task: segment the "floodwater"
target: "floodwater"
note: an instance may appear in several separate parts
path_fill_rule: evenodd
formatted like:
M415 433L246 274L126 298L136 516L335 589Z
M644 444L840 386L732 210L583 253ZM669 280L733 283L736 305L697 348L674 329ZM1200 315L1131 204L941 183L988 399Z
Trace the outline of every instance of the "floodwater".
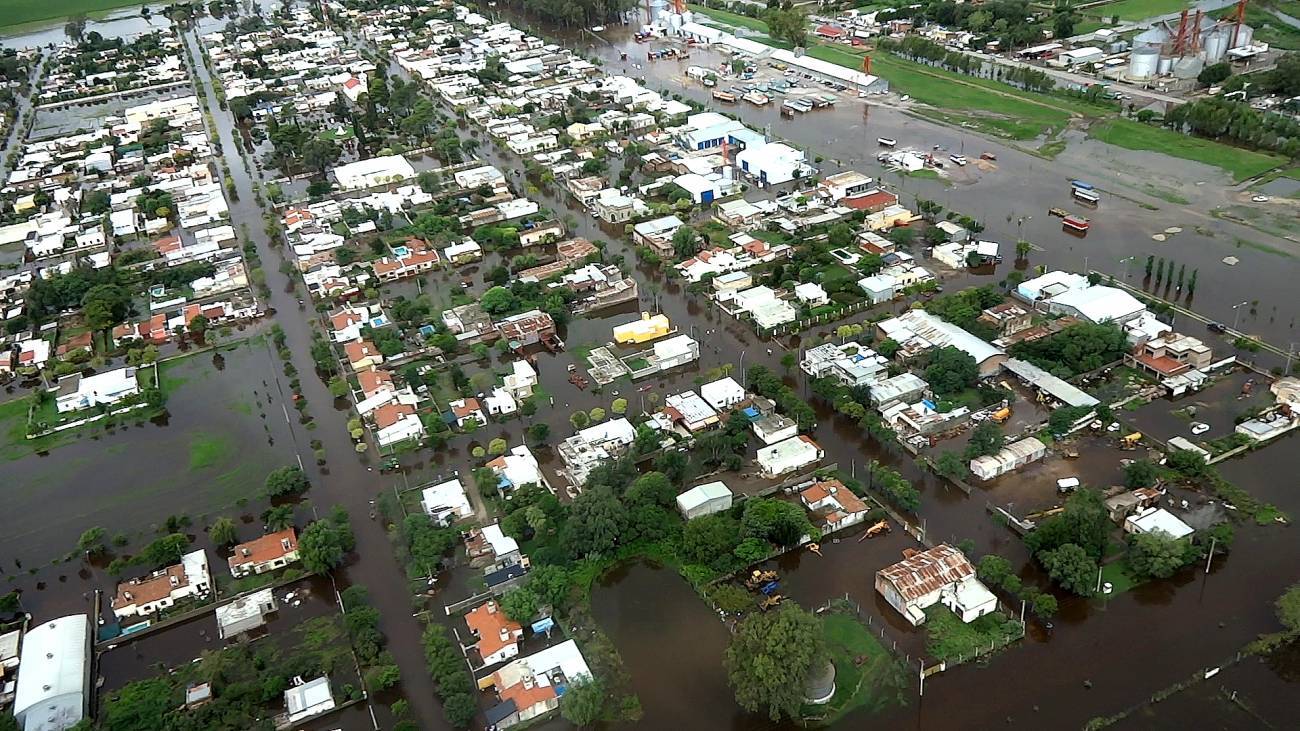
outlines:
M1230 555L1217 559L1209 576L1193 570L1098 603L1062 598L1062 611L1051 633L1035 628L1027 640L980 665L964 666L929 679L925 697L880 719L926 728L951 727L953 708L963 708L963 726L1077 727L1089 717L1114 712L1224 656L1262 632L1274 630L1270 600L1296 578L1276 568L1296 565L1300 550L1284 528L1243 526ZM739 110L757 125L879 176L870 139L883 134L919 148L935 144L997 152L999 169L988 173L965 172L956 186L921 180L898 181L905 195L915 194L987 220L988 236L1010 246L1018 232L1044 249L1030 254L1030 265L1092 267L1122 275L1121 258L1153 250L1149 234L1175 224L1187 229L1152 251L1202 269L1196 308L1231 322L1231 303L1260 297L1259 316L1242 314L1242 328L1285 341L1293 315L1284 298L1293 277L1289 258L1231 244L1236 236L1259 240L1263 235L1183 209L1152 212L1108 195L1087 239L1066 238L1045 212L1050 205L1068 205L1067 179L1081 176L1116 181L1127 157L1076 141L1055 164L878 106L864 116L857 101L790 123L779 120L775 111ZM427 474L473 467L464 439L437 454L409 455L409 476L381 477L366 458L354 459L345 424L350 412L336 407L321 380L308 377L312 312L298 308L295 282L279 272L281 249L264 236L251 185L254 175L237 155L231 118L217 109L201 64L197 65L241 199L232 203L232 218L246 222L263 260L275 308L318 426L309 438L320 439L331 461L322 470L307 464L314 486L307 496L315 505L343 504L352 514L359 553L338 575L367 586L403 677L402 690L421 729L446 728L423 662L405 576L378 521L366 520L375 494ZM674 572L637 565L613 574L592 594L593 614L620 649L646 713L643 727L770 729L768 720L742 713L733 703L720 662L727 630ZM978 553L996 552L1011 558L1029 581L1037 578L1020 541L988 517L981 496L968 497L868 439L853 423L821 407L815 437L841 467L853 473L872 458L897 469L923 492L919 521L936 540L975 540ZM643 309L659 309L703 343L699 365L650 381L660 395L692 387L696 378L727 362L742 370L761 363L781 373L782 344L759 341L753 332L645 267L635 267ZM853 593L873 615L880 609L875 599L866 601L872 574L903 541L901 533L874 545L841 543L821 559L791 557L783 566L795 591L810 598ZM1294 460L1283 443L1221 466L1226 477L1297 515L1300 504L1288 482L1270 476L1294 474ZM600 392L578 390L566 381L565 367L573 355L539 355L540 379L556 403L532 419L549 423L554 441L569 431L568 416L574 409L607 406L619 384ZM561 193L546 189L529 195L561 216L576 218L574 234L609 242L609 254L636 261L618 229L603 230ZM633 306L572 322L561 335L572 346L607 342L611 326L635 317ZM1208 211L1222 182L1219 171L1162 158L1149 166L1187 181L1208 180L1199 197ZM502 434L516 444L528 420L480 429L476 443ZM462 598L469 571L456 568L442 585L446 601ZM479 156L505 170L519 170L520 160L484 144ZM647 66L651 84L666 84L685 69L672 63ZM287 388L277 362L254 374ZM961 281L994 282L1011 270L1005 263L998 272ZM1243 259L1234 270L1216 263L1229 252ZM56 553L73 543L80 526L70 526ZM642 392L624 392L634 411L641 407ZM1130 264L1129 281L1140 282L1140 259ZM493 253L478 271L489 270L501 256ZM846 719L838 728L861 728L861 720ZM548 450L539 451L548 469L555 463ZM393 725L379 706L381 728ZM601 48L607 59L617 59L616 50ZM1215 236L1192 233L1199 224ZM68 605L83 601L64 591ZM702 89L683 92L703 100ZM917 636L897 632L903 643Z

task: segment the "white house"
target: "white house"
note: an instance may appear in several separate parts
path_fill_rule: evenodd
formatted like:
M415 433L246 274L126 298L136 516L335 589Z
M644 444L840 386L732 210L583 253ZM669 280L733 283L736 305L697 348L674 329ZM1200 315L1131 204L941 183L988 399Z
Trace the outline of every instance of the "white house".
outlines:
M697 341L687 335L679 335L653 344L653 357L661 372L695 361L699 358L699 346Z
M402 155L390 155L371 158L336 167L332 172L343 190L356 190L408 180L416 176L415 170Z
M484 666L493 665L516 657L519 652L519 643L523 635L523 629L520 624L507 618L495 600L490 600L465 614L465 621L471 633L477 640L476 647Z
M133 579L119 584L111 606L118 620L136 616L146 616L175 605L180 600L191 597L205 597L210 593L212 584L205 550L198 550L184 555L180 564L167 567L146 577Z
M773 413L755 420L752 425L753 432L762 440L765 445L772 445L794 437L798 434L798 426L795 421L782 415Z
M764 477L774 477L798 470L818 462L824 455L822 448L810 438L804 435L799 435L759 449L756 460Z
M710 406L720 411L728 410L745 400L746 394L744 389L732 377L728 376L700 386L700 395Z
M591 672L574 640L570 639L526 657L518 658L478 682L481 689L494 688L500 700L498 704L487 709L484 714L490 728L505 729L533 719L558 707L560 695L565 687L583 678L591 678Z
M452 479L429 487L422 491L421 504L424 511L433 517L438 523L449 524L458 519L472 516L474 512L464 487L456 477Z
M732 506L733 493L721 480L696 486L678 495L676 500L679 511L686 520L726 510Z
M665 399L665 411L674 421L679 423L691 432L697 432L717 425L720 419L718 414L706 401L693 391L686 391L681 393L669 395Z
M536 458L524 444L513 448L507 453L490 460L485 466L493 471L498 477L498 489L504 491L518 488L528 484L536 484L550 489Z
M926 620L924 609L940 602L967 623L997 609L997 598L976 577L974 567L961 551L947 544L942 544L923 552L906 550L904 560L876 572L875 589L915 627Z
M1156 507L1150 507L1128 517L1123 525L1126 533L1136 534L1161 532L1172 538L1179 539L1189 536L1194 532L1193 528L1165 509Z
M328 677L322 676L307 682L297 679L295 685L284 692L284 696L288 719L291 724L333 709L335 705L330 688Z
M87 377L75 374L62 377L59 381L56 404L59 414L103 405L109 406L139 393L135 367L125 367Z

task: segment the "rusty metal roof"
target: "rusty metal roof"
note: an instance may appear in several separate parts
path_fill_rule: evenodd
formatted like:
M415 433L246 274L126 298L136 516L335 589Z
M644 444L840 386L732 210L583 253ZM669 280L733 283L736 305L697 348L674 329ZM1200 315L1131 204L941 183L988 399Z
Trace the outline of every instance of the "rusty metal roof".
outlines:
M961 551L947 544L941 544L931 549L915 554L878 572L880 576L890 582L907 602L929 594L947 585L959 582L975 574L975 569Z

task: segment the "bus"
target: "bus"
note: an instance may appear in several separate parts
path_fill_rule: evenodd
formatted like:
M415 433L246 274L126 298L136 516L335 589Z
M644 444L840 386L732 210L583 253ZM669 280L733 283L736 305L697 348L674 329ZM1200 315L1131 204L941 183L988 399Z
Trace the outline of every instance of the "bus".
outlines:
M1094 206L1098 204L1100 199L1098 194L1092 191L1076 187L1072 189L1072 196L1079 201Z

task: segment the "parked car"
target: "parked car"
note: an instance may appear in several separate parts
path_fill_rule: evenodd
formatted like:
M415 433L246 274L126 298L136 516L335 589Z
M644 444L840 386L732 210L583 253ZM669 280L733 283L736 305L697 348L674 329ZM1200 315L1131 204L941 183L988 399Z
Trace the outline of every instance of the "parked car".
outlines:
M1194 435L1200 435L1209 431L1211 427L1207 424L1202 422L1193 422L1191 425L1191 433Z

